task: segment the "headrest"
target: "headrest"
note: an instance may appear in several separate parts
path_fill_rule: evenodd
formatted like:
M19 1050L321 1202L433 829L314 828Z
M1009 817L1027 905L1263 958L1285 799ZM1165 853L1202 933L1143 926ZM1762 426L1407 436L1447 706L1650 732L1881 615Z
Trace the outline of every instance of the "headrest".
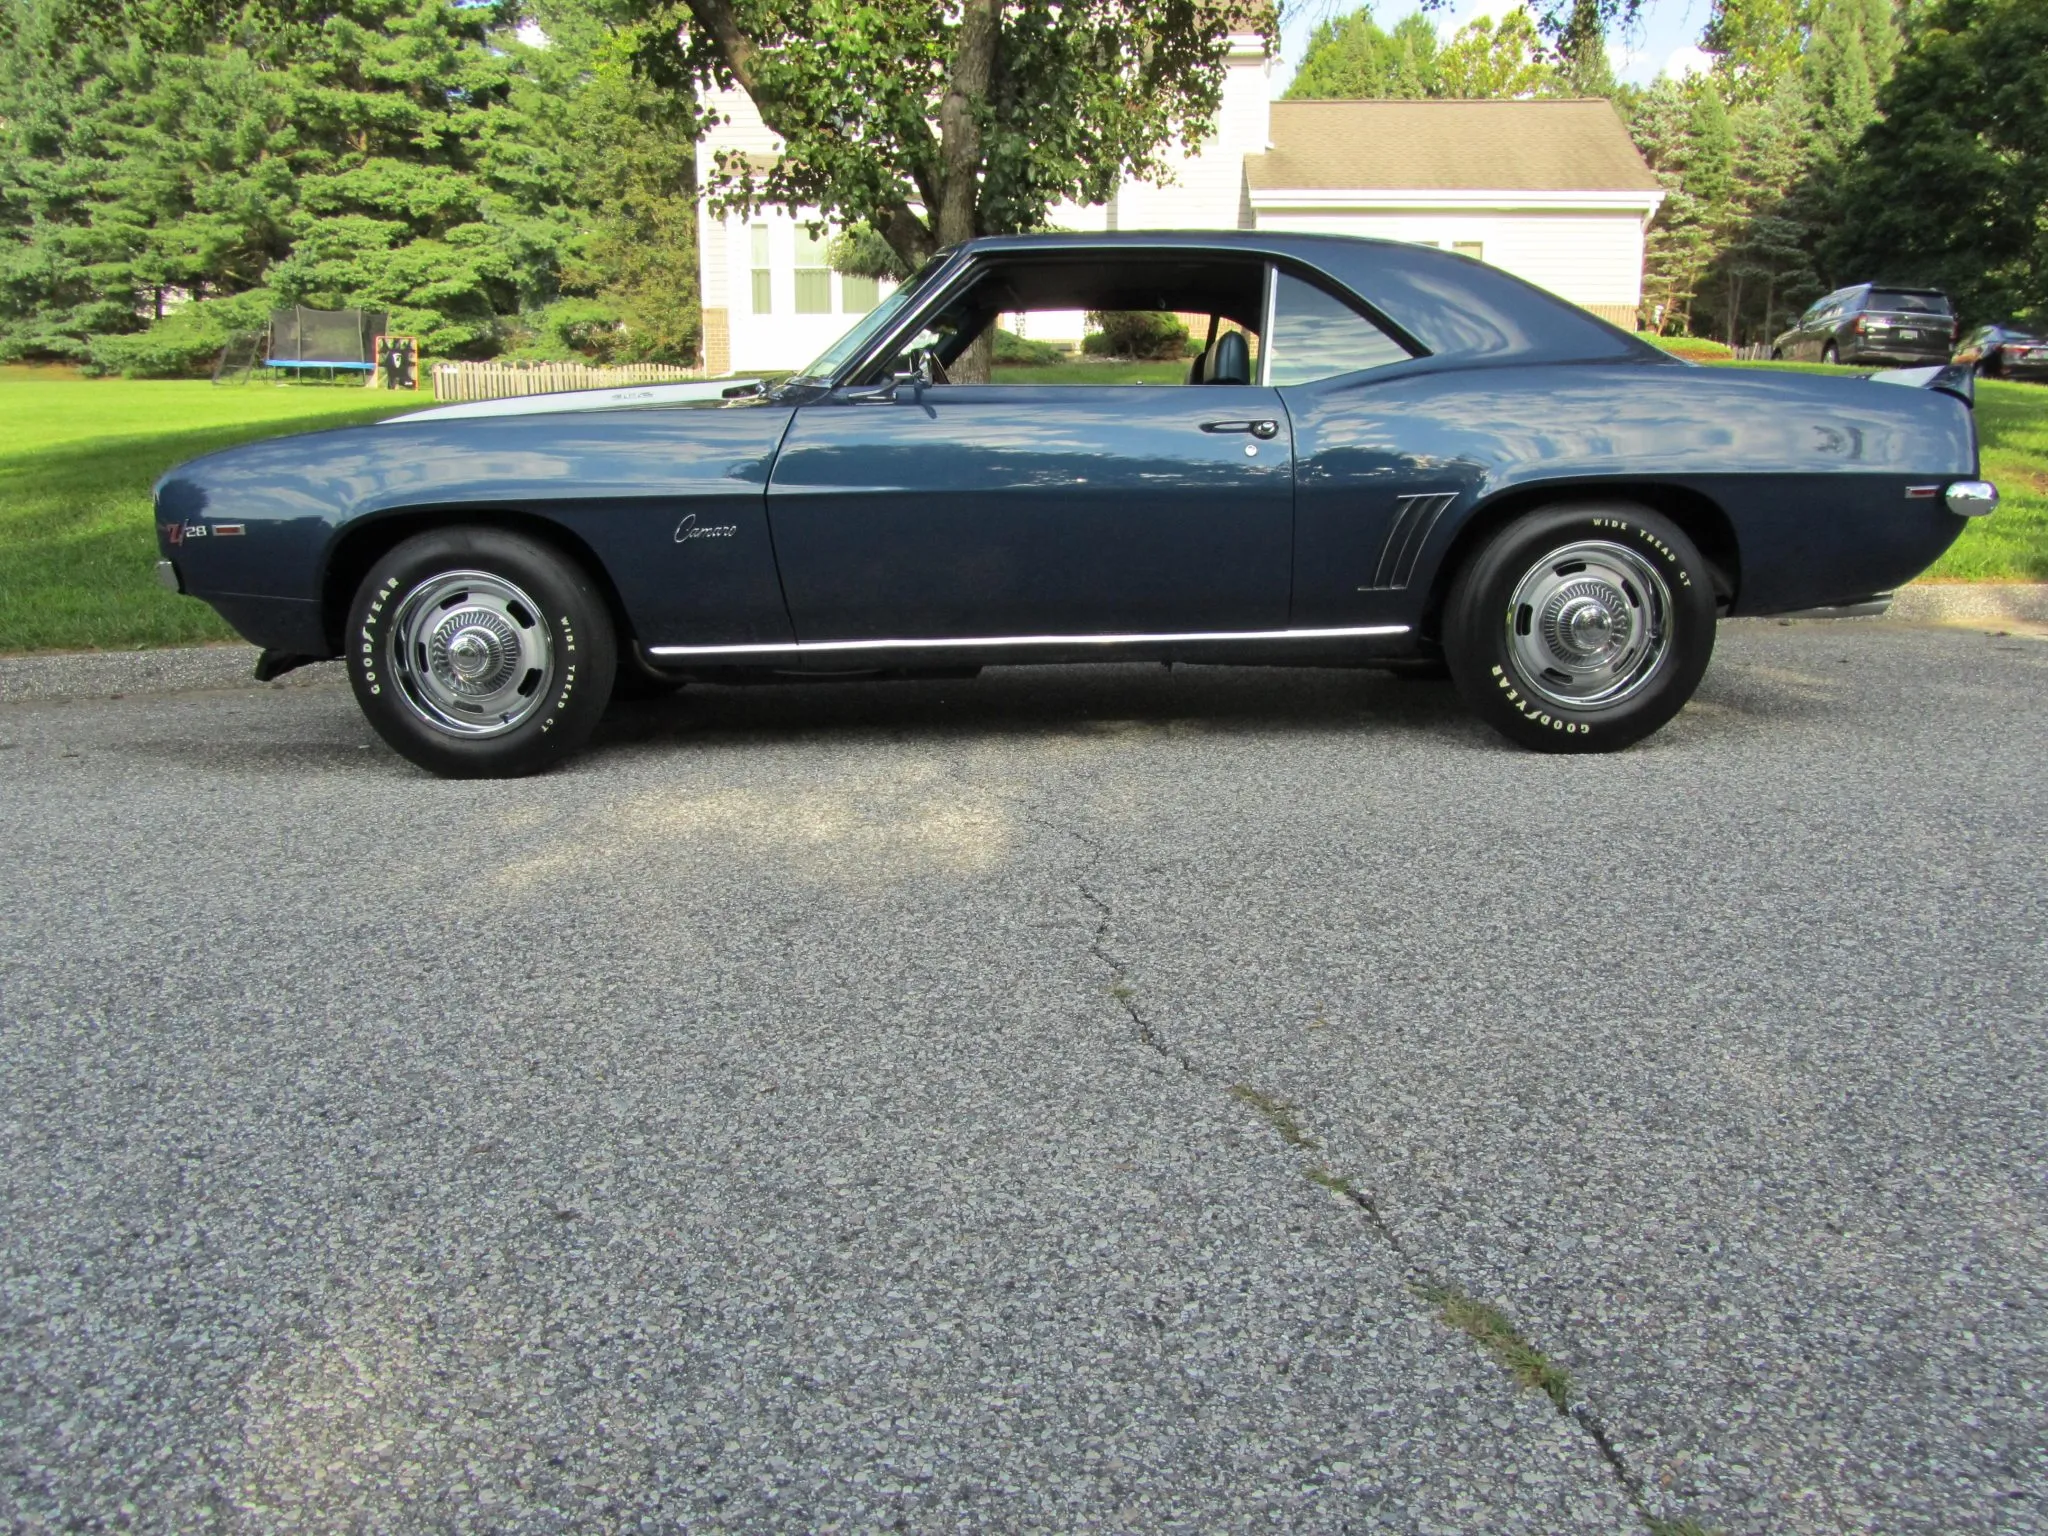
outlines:
M1250 351L1243 332L1229 331L1220 335L1203 360L1204 383L1248 385L1251 381L1251 362Z

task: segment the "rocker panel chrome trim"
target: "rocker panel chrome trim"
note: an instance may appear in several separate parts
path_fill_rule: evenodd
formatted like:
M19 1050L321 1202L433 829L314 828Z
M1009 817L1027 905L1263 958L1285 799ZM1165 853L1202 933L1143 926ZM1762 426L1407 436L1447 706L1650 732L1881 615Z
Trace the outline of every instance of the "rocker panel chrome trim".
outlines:
M1122 645L1188 642L1223 642L1343 639L1394 636L1409 633L1408 625L1376 626L1258 631L918 638L700 646L652 646L644 648L650 657L682 657L827 654L873 651Z

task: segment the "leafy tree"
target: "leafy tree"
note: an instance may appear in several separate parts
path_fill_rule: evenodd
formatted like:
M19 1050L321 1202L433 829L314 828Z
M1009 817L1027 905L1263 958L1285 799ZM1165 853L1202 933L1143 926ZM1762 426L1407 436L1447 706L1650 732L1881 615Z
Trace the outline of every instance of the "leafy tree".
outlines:
M1807 0L1718 0L1701 39L1703 48L1716 56L1716 73L1731 104L1752 103L1771 98L1786 75L1800 68Z
M835 0L625 0L642 22L641 62L651 78L684 98L705 85L743 88L783 148L772 167L726 151L701 172L715 208L814 207L838 223L866 222L911 267L961 239L1040 227L1055 202L1104 202L1127 176L1161 176L1168 144L1205 137L1220 99L1229 34L1248 23L1272 31L1272 12L1255 10L1251 21L1207 0L903 0L849 6ZM991 340L984 335L952 371L963 380L986 377Z
M1597 0L1572 0L1561 9L1551 9L1543 19L1543 28L1550 37L1558 60L1560 82L1566 94L1583 97L1613 97L1619 87L1606 52L1606 25L1613 8ZM1623 13L1631 18L1638 6L1630 2Z
M2035 0L1937 0L1913 13L1894 75L1878 95L1884 118L1867 126L1840 180L1839 222L1828 251L1837 269L1880 280L1940 285L1972 320L2031 313L2048 322L2048 7Z
M1350 14L1320 22L1314 30L1300 65L1284 96L1289 99L1417 98L1438 95L1437 36L1435 27L1420 10L1403 17L1390 33L1380 28L1366 6Z
M1527 98L1555 89L1558 75L1545 50L1535 22L1526 8L1519 7L1504 14L1497 25L1483 16L1462 27L1443 48L1435 61L1440 95L1457 98Z

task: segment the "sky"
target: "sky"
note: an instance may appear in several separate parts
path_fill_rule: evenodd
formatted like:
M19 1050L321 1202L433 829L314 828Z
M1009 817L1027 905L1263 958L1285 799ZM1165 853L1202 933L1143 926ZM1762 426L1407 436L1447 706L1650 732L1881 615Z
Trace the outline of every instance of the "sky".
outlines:
M1663 73L1681 74L1704 67L1706 59L1696 45L1712 11L1711 0L1644 0L1637 23L1609 39L1609 55L1620 79L1646 85ZM1296 0L1282 9L1282 61L1274 76L1275 95L1284 90L1307 45L1308 37L1318 22L1357 10L1359 0ZM1441 36L1448 38L1459 26L1481 15L1498 16L1515 7L1521 0L1452 0L1433 13ZM1382 0L1371 7L1376 21L1387 29L1419 7L1417 0Z

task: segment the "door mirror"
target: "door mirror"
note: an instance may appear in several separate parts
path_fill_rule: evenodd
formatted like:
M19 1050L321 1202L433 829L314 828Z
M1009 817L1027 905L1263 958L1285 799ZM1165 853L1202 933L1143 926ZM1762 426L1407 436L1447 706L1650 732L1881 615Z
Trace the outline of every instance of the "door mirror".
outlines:
M934 384L936 377L936 360L930 348L919 348L913 354L911 360L911 373L920 387L929 387Z

